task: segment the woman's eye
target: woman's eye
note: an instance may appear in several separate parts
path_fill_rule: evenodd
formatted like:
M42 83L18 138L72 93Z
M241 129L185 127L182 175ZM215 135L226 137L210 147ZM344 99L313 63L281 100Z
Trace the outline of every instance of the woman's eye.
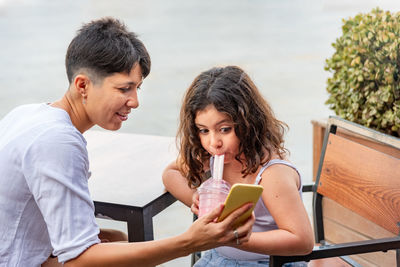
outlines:
M125 92L129 91L130 89L130 87L126 87L124 88L119 88L120 91Z

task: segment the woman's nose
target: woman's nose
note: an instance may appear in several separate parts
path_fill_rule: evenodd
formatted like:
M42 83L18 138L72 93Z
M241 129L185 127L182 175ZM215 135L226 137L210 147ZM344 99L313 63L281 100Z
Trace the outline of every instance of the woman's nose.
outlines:
M126 104L129 107L135 109L139 106L139 102L137 94L137 90L132 90L132 91L128 96L128 98Z

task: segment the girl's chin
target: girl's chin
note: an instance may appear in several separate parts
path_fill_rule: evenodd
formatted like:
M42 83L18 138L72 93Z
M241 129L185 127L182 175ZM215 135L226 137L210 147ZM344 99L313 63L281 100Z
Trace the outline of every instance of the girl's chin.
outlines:
M224 160L224 164L231 163L232 162L232 158L228 155L225 155Z

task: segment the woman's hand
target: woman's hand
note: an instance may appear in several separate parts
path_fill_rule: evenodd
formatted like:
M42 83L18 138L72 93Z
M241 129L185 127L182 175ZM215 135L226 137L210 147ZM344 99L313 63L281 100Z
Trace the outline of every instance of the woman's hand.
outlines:
M191 209L192 213L196 214L198 217L199 209L199 195L197 191L195 191L192 196L192 202Z
M216 222L216 220L222 212L224 206L222 203L220 206L208 214L196 220L185 234L189 235L189 244L198 251L201 251L224 245L238 245L247 242L249 239L255 219L253 214L246 222L246 223L235 229L233 226L235 221L244 213L252 207L252 204L246 204L239 208L233 212L221 222Z

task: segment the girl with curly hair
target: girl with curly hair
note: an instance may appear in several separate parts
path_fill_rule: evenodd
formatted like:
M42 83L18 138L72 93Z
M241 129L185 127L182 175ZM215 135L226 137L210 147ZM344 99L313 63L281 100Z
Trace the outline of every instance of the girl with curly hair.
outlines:
M240 242L240 236L237 244L220 247L207 251L194 266L264 266L268 264L270 255L289 255L306 254L312 251L314 240L311 226L301 198L302 184L300 174L294 165L287 160L288 152L284 146L284 135L287 125L276 118L271 108L250 78L242 69L236 66L229 66L221 68L213 68L198 75L185 93L180 114L180 123L177 138L179 145L179 157L167 167L163 174L163 181L167 189L178 199L191 208L193 213L198 214L199 198L196 190L210 175L215 155L224 154L224 166L223 179L231 185L236 183L259 184L264 188L262 195L255 207L254 212L256 219L250 239L244 243Z

